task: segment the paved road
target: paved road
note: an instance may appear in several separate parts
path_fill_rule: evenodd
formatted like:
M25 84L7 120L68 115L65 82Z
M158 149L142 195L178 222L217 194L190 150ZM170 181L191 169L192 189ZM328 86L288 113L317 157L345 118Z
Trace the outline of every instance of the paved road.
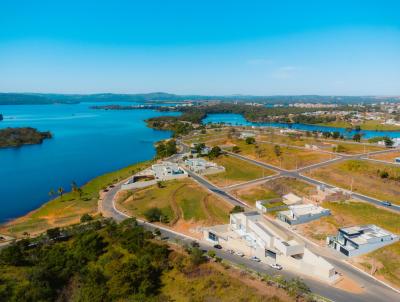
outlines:
M354 294L333 287L313 279L307 276L301 276L313 292L338 302L365 302L363 301L379 302L398 301L400 297L397 293L393 291L366 275L356 270L350 268L345 264L338 260L333 260L329 259L338 269L338 270L365 287L365 292L361 294ZM300 275L299 274L284 270L279 272L271 268L264 264L254 262L249 259L230 254L222 250L218 250L207 244L201 243L201 248L208 250L214 250L218 256L231 262L240 265L244 265L249 268L260 273L267 273L271 275L280 274L287 278L292 278ZM105 194L101 202L102 213L106 217L111 217L119 222L129 217L116 209L113 202L116 194L120 189L121 182ZM160 229L163 237L169 237L170 240L177 240L186 243L190 243L194 239L167 229L162 227L139 221L140 224L153 231L156 228ZM232 203L241 202L224 192L215 192ZM212 184L206 183L208 188Z
M328 184L323 182L306 176L302 174L304 172L326 166L327 165L345 160L352 159L362 159L365 154L361 154L343 157L339 157L331 160L295 170L286 170L243 156L239 154L228 152L228 154L232 156L249 162L265 168L273 170L279 173L280 176L285 177L290 177L303 180L314 185L325 185L326 187L333 188L334 186ZM351 194L352 198L358 199L367 202L396 211L400 212L400 206L392 204L392 206L387 206L382 204L382 201L365 195L353 192ZM372 154L379 154L384 153L393 152L393 150L385 150L369 153ZM241 186L237 185L236 188Z

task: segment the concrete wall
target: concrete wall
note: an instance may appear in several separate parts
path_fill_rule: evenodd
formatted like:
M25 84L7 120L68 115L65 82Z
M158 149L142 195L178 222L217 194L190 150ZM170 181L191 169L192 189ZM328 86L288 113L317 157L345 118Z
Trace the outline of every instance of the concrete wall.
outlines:
M140 188L142 188L157 184L157 180L152 180L148 181L144 181L131 183L127 184L123 184L121 187L121 190L130 190Z

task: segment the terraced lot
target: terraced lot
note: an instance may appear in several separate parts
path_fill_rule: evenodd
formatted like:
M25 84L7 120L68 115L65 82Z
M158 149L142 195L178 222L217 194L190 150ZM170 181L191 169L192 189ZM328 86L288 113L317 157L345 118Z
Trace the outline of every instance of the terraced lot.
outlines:
M386 200L400 205L400 167L368 161L356 160L348 160L346 161L329 165L313 170L307 172L306 175L345 189L350 190L352 186L353 191L382 200Z
M228 222L229 213L232 207L231 205L213 195L199 186L197 183L189 179L183 180L174 180L162 183L162 187L155 185L145 188L119 192L115 203L119 209L133 216L144 218L147 210L154 207L159 208L168 219L168 225L183 231L184 233L188 233L188 228L194 228L198 226L221 224Z

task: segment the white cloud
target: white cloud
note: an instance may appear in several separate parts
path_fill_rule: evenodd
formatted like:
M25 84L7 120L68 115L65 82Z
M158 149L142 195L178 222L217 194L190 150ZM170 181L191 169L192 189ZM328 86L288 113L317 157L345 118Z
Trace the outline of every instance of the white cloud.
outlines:
M295 66L282 66L277 69L272 73L272 77L279 79L281 79L292 78L300 69L299 67Z

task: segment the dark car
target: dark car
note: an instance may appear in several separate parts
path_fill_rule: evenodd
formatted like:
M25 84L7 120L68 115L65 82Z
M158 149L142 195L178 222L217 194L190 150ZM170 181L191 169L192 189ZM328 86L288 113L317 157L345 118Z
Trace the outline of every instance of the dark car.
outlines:
M222 246L218 244L217 244L213 246L215 247L214 248L218 249L222 249Z
M383 201L382 204L386 206L392 206L392 203L388 201Z

